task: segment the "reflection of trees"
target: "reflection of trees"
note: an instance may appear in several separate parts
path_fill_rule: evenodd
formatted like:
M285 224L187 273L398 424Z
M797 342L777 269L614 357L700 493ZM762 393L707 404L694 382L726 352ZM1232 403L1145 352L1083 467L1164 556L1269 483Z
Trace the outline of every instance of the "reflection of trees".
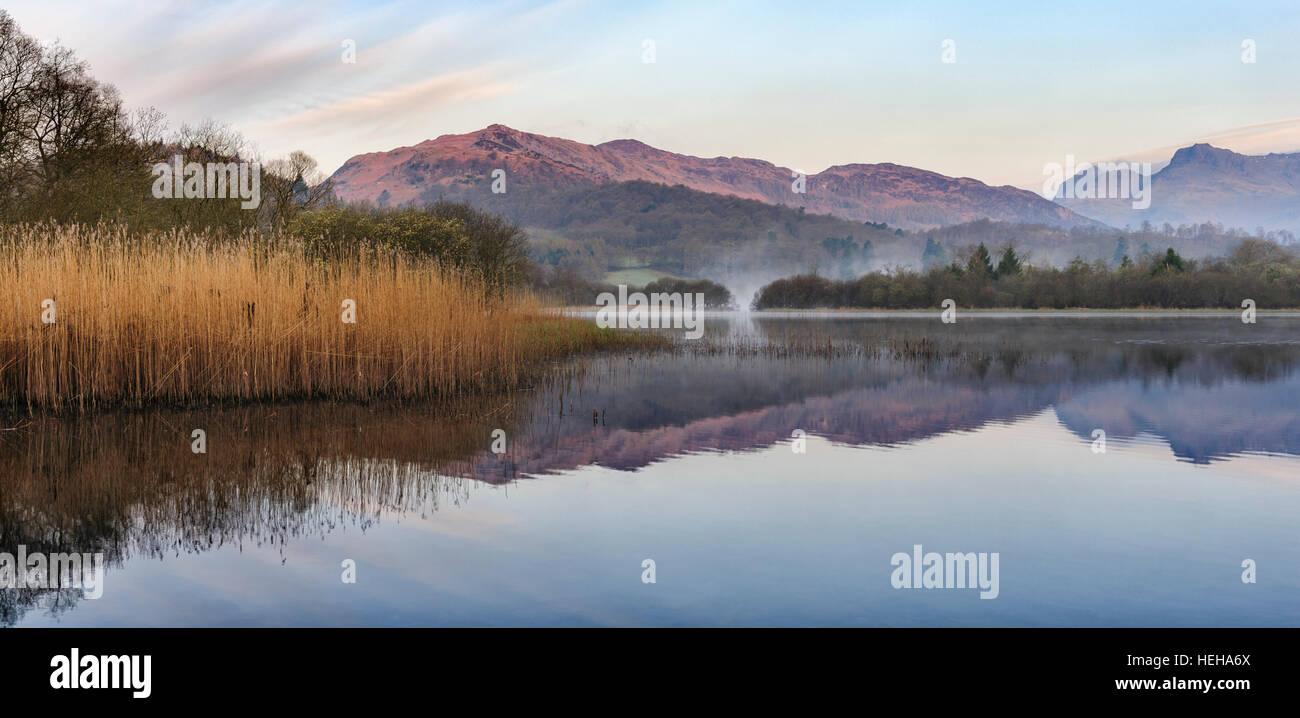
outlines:
M474 463L502 464L481 455L494 427L513 428L514 405L501 401L494 405L459 404L435 409L310 404L212 411L117 414L67 421L46 418L0 434L0 551L14 552L21 543L31 552L105 553L106 565L117 566L128 557L198 552L230 544L282 545L291 538L326 533L346 523L364 528L386 513L435 511L441 501L467 499L468 487L457 477L486 472ZM80 590L0 590L0 624L13 624L31 606L62 611L80 600ZM207 454L192 454L190 432L197 427L207 432Z

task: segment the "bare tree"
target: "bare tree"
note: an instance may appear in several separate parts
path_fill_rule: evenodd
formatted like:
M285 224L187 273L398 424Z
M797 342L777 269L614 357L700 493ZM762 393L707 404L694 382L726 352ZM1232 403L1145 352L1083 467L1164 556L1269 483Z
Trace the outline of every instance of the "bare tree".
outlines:
M93 79L86 64L70 50L56 44L44 48L20 31L9 15L0 10L0 198L6 217L23 216L51 217L59 219L94 219L138 204L142 196L139 185L123 181L124 175L141 176L144 153L131 136L131 128L116 89Z
M21 32L7 11L0 10L0 208L9 209L18 198L20 177L23 173L20 161L24 154L25 140L23 129L30 111L29 100L36 86L42 51L38 43Z

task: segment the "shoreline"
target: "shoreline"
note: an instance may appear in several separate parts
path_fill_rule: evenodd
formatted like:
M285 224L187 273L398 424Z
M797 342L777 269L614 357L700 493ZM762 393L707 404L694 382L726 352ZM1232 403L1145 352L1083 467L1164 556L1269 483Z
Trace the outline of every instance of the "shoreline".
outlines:
M1171 316L1240 316L1242 309L1224 308L1147 308L1141 307L1114 309L1079 307L1062 309L1026 308L958 308L960 314L992 315L1059 316L1081 315L1092 316L1138 316L1142 315ZM942 313L941 307L901 309L842 307L816 308L720 309L703 309L705 315L734 315L783 316L816 314L906 316L929 316ZM598 305L566 305L551 307L542 307L543 311L559 313L594 313L603 308ZM1300 308L1285 308L1256 309L1256 315L1285 316L1300 316Z

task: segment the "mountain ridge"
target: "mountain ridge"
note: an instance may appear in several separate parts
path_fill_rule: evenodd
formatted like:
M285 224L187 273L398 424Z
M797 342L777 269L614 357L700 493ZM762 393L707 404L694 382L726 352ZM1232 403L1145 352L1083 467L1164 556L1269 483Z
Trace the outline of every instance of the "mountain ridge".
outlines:
M928 229L987 218L994 221L1034 223L1060 227L1095 226L1101 224L1028 190L1007 186L991 186L971 177L954 177L894 163L846 163L806 176L806 193L794 192L795 171L761 159L720 156L705 158L663 150L628 137L593 145L516 130L500 123L470 133L442 135L411 146L353 156L334 173L335 191L342 200L394 205L417 203L445 197L474 201L476 193L490 192L493 169L506 169L507 191L518 183L547 185L552 191L587 185L640 180L788 206L862 222L881 222L906 229Z

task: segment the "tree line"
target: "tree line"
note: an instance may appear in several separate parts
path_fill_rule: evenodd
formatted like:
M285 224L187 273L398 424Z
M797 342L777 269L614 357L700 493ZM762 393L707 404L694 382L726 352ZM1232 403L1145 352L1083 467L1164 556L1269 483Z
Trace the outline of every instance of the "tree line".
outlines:
M964 250L960 259L922 271L903 269L870 273L851 280L833 280L811 273L775 280L760 289L753 303L754 309L785 308L807 309L824 308L910 309L939 307L946 298L969 308L1099 308L1241 308L1243 300L1252 299L1259 308L1300 308L1300 253L1266 240L1244 239L1225 257L1210 259L1186 259L1171 247L1162 253L1150 253L1134 259L1125 254L1116 266L1103 260L1086 261L1077 258L1062 267L1027 265L1009 245L995 258L983 243Z

